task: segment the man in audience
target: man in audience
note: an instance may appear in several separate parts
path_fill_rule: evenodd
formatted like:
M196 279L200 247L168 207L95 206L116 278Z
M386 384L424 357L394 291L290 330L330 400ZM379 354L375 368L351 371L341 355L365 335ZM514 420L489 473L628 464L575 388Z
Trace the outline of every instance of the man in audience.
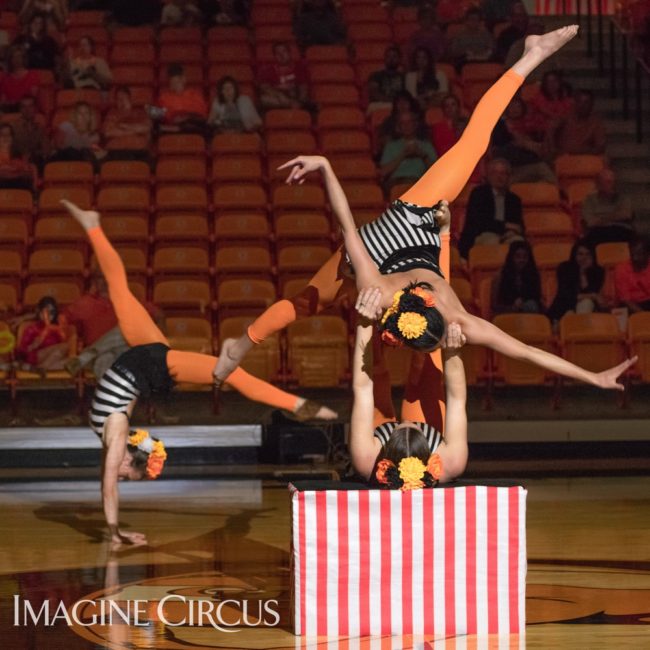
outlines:
M333 4L330 0L311 0L300 5L294 23L294 33L301 48L306 48L313 45L330 45L344 43L346 32L345 26L336 11Z
M590 90L581 90L576 93L574 107L571 113L557 121L549 130L550 150L557 155L564 154L590 154L599 155L604 153L606 143L605 130L602 119L594 113L594 96Z
M476 187L471 192L466 212L465 224L459 243L459 251L462 258L467 260L471 247L475 244L488 244L509 243L523 236L522 200L509 190L511 174L510 164L504 159L494 158L487 166L487 183Z
M368 82L368 90L369 102L368 111L371 112L379 108L386 108L390 107L397 94L405 89L405 78L402 70L400 49L396 45L391 45L385 50L384 59L384 69L373 72L370 76Z
M386 187L401 183L412 183L421 177L428 168L438 157L430 141L417 138L418 126L417 116L410 112L399 115L397 126L398 139L390 140L385 146L382 153L380 164L380 171Z
M259 95L262 107L266 109L281 108L309 108L308 73L304 64L299 61L294 61L289 44L284 42L276 42L273 46L274 61L261 68L259 75L260 91Z
M38 113L35 99L31 96L26 96L20 101L19 108L20 116L14 123L14 143L20 154L27 157L30 162L41 168L50 153L50 142L45 129L45 118Z
M152 125L149 117L144 109L133 107L130 89L126 86L119 86L114 92L114 107L108 112L103 125L103 135L112 158L133 157L140 158L142 153L146 154L150 141Z
M459 67L466 63L488 61L492 56L494 48L494 39L490 33L483 24L480 9L473 7L466 11L463 28L454 35L449 44L449 55L453 62Z
M208 113L208 107L202 91L187 87L183 65L176 63L168 65L168 88L162 91L159 98L159 106L165 111L161 131L168 133L172 132L201 133L205 130Z
M407 60L411 60L416 49L420 48L424 48L428 50L436 61L440 59L444 56L446 49L446 44L445 37L441 29L436 24L435 8L430 5L424 5L419 8L418 13L418 20L419 28L409 38L407 45Z
M180 27L198 25L202 22L203 17L200 10L192 0L171 0L163 6L161 17L161 26L167 26Z
M634 238L632 205L629 196L621 195L617 190L615 172L608 168L604 168L598 175L596 179L597 191L587 196L582 205L582 219L586 237L594 247L602 242L612 242L629 241Z
M650 311L650 241L646 238L636 238L629 242L630 260L619 264L615 270L615 286L617 298L621 305L628 308L630 314L642 311Z

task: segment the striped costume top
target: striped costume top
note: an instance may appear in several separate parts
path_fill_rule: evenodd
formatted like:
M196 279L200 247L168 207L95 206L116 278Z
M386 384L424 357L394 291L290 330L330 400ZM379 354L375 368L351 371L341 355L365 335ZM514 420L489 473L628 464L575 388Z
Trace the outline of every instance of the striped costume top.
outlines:
M140 396L147 397L153 393L165 393L173 387L173 381L167 368L166 358L169 348L161 343L156 343L132 347L121 355L102 377L97 386L93 397L89 414L90 427L101 439L106 419L113 413L126 413L129 404Z
M431 453L434 453L442 441L442 434L429 424L423 423L418 423L424 434L430 449ZM384 447L388 442L389 439L395 428L401 423L392 421L390 422L386 422L375 428L373 434L381 443Z
M407 271L416 268L423 268L434 272L443 277L439 264L439 259L441 243L439 234L440 230L435 220L436 207L422 207L396 199L378 219L359 228L359 234L369 254L382 274L388 274Z

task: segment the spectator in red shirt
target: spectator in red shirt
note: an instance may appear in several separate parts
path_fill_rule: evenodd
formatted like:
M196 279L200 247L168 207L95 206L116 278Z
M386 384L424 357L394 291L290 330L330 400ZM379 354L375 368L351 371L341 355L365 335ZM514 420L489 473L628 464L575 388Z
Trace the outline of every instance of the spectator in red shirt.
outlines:
M546 128L552 123L566 116L570 113L573 106L573 101L568 86L564 82L561 75L558 71L549 71L543 76L539 91L529 102L531 109L536 112L542 117L544 128Z
M647 238L637 238L629 242L630 260L619 264L615 269L615 286L617 299L622 306L627 307L630 312L650 311L650 243Z
M452 94L448 94L442 101L441 106L443 114L443 119L432 126L432 139L434 147L440 157L454 146L458 141L467 123L467 119L462 114L459 98Z
M201 133L205 132L208 113L208 106L201 90L186 87L186 79L183 66L177 63L168 65L168 88L160 92L159 103L164 112L162 131L167 132Z
M310 108L308 85L308 71L302 62L293 60L289 44L282 42L275 42L273 48L274 62L262 67L259 74L260 94L260 102L263 108L267 109L280 108Z
M9 189L33 189L34 179L34 173L26 157L22 155L16 146L13 127L9 124L4 124L0 126L0 188Z
M58 370L63 369L63 362L68 353L67 334L65 324L59 322L58 306L54 298L46 296L39 301L36 312L37 320L27 324L23 330L15 350L16 357L19 361L20 367L24 370L44 373L49 370Z
M38 71L26 69L26 57L24 49L18 45L11 48L8 59L8 71L0 81L0 101L3 111L12 112L18 109L18 105L23 98L27 96L36 96L40 80Z

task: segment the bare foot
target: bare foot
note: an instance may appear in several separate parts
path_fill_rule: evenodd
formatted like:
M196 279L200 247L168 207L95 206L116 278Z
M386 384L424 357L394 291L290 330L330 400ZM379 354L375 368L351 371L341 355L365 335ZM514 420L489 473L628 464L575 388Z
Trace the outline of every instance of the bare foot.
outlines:
M523 56L539 57L539 63L549 57L578 34L579 25L569 25L542 35L533 35L529 36L525 39L525 43Z
M229 338L224 340L219 355L218 360L213 372L215 383L218 387L222 384L233 371L237 369L243 359L244 355L239 353L238 344L239 339Z
M86 231L91 229L100 225L100 216L98 212L90 210L83 210L76 205L67 200L63 199L60 202L68 211L71 215Z

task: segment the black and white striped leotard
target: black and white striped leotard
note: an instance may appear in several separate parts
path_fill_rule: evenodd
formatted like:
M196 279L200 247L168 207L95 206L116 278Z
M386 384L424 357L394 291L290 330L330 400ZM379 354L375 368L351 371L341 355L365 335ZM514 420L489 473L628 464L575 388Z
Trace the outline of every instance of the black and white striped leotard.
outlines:
M440 230L435 220L435 207L421 207L396 199L378 219L359 228L359 234L368 252L382 274L388 274L407 271L416 268L422 268L433 271L444 278L439 266L439 259L441 243L439 234Z
M418 427L422 429L430 449L431 453L435 452L442 440L442 434L429 424L423 423L418 423ZM393 421L384 423L375 428L373 433L376 438L378 438L382 445L386 445L395 428L401 423Z
M139 397L147 397L153 393L165 393L173 387L173 381L168 370L166 359L169 348L161 343L154 343L145 345L135 346L124 352L106 372L97 386L93 398L89 415L90 427L101 438L106 420L112 413L126 413L129 403Z

